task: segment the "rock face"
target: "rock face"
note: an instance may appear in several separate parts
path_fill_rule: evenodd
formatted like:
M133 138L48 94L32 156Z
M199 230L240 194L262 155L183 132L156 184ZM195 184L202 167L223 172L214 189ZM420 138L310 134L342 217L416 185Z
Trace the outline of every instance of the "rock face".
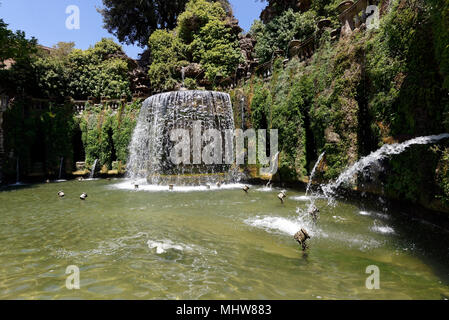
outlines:
M242 57L243 55L245 61L239 65L236 76L238 80L247 76L254 71L258 64L257 59L253 56L254 48L256 44L256 40L249 34L245 35L239 35L239 43L241 51Z
M226 27L227 27L231 29L233 34L237 35L244 31L243 30L239 25L239 20L232 16L233 17L228 17L225 23Z
M134 96L148 96L151 92L151 90L149 84L150 82L147 74L144 70L144 69L138 66L136 68L129 72L129 76L131 85L131 91L133 92Z
M204 69L202 69L201 65L197 63L190 63L190 64L186 66L184 70L185 72L185 76L187 77L194 78L194 79L199 77L204 71Z

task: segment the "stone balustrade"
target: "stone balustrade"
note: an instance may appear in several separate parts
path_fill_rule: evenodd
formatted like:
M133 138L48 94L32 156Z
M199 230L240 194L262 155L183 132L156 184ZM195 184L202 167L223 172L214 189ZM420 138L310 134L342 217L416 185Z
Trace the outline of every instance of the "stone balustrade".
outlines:
M94 102L94 100L70 100L73 105L73 110L77 113L82 113L86 110L86 106L90 105L96 108L107 109L117 111L121 108L122 105L128 105L137 100L143 100L148 97L134 97L130 103L124 99L101 99L101 101L97 103Z
M378 1L372 0L359 0L355 2L351 1L345 1L340 4L337 9L340 11L339 18L341 25L342 25L341 34L344 35L350 34L355 28L359 28L366 21L367 15L366 10L369 5L373 4Z
M272 61L269 61L265 63L260 65L256 68L255 72L261 76L266 79L272 76Z
M289 45L289 53L290 57L298 56L300 60L300 61L304 61L312 56L315 50L315 35L314 35L301 42L301 41L296 40L292 40Z

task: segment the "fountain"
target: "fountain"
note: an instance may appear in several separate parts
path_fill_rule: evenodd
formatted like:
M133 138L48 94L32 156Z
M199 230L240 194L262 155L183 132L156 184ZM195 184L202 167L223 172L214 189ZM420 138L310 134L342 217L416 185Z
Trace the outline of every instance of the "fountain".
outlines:
M308 184L306 190L306 196L307 196L310 190L313 180L313 178L319 165L321 162L325 154L325 152L323 152L319 157L316 163L313 168L313 169L309 178Z
M92 166L90 174L89 179L93 179L95 174L96 167L98 162L98 160L97 158L94 162L93 166Z
M435 143L441 140L449 138L449 134L445 133L446 134L435 135L415 138L402 143L390 144L386 144L376 151L373 152L369 155L361 159L342 173L337 179L337 180L326 185L322 185L321 188L325 196L328 200L330 204L333 204L337 189L343 184L349 181L353 176L379 161L387 158L392 155L397 155L403 152L411 146L416 145L422 145Z
M222 133L228 130L234 130L234 120L230 96L225 93L210 91L191 91L185 90L154 95L146 100L142 107L130 145L130 155L127 168L128 178L135 180L145 178L150 185L203 185L207 184L214 185L218 181L233 181L232 167L230 164L218 164L208 165L204 164L204 147L209 142L202 134L205 130L215 129ZM185 138L190 138L193 155L193 161L178 166L172 162L170 156L175 144L171 139L170 135L173 129L189 130L190 136ZM201 127L196 126L201 122ZM201 150L203 150L202 156L201 160Z

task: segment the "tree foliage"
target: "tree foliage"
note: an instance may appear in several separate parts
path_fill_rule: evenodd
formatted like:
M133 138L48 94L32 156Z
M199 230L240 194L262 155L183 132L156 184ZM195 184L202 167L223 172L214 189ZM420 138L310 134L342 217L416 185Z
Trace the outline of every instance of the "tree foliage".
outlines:
M12 59L16 61L20 60L25 59L30 56L31 53L35 52L36 39L32 38L31 40L26 39L25 33L22 31L16 31L15 33L7 28L9 26L0 18L0 67L2 69L4 61L8 59Z
M314 12L310 11L303 13L295 13L293 10L289 9L281 15L265 25L257 20L253 25L250 32L256 38L257 42L255 49L255 53L262 63L271 60L275 51L279 49L287 51L289 42L294 39L299 40L304 40L311 35L312 35L315 30L315 22L316 16Z
M25 92L33 97L48 98L55 100L62 100L66 95L81 100L90 97L103 97L118 98L123 95L130 96L129 65L121 47L110 39L103 39L87 50L73 49L73 43L60 43L49 53L45 50L39 50L22 61L18 61L6 74L9 84L18 92Z
M151 35L149 41L149 47L151 54L151 63L149 69L149 74L152 86L157 91L165 91L172 90L180 83L180 69L190 63L199 63L207 79L213 83L217 77L228 77L233 73L242 58L239 48L239 44L236 36L226 24L227 13L220 2L201 0L191 0L186 5L186 9L179 17L177 27L172 30L158 30ZM195 86L190 84L191 88Z
M156 29L173 29L176 25L177 18L184 9L187 0L147 0L143 1L129 0L103 0L104 7L98 11L103 15L104 27L109 32L117 37L119 41L128 44L137 44L144 48L147 44L150 36Z

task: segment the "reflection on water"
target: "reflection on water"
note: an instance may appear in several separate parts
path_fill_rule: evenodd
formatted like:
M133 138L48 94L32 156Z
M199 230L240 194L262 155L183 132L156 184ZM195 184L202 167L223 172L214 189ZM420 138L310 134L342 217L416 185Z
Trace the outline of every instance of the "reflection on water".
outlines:
M326 199L316 199L316 205L321 209L321 218L315 226L306 215L308 202L301 193L289 189L286 204L282 205L276 197L280 190L252 187L247 195L237 185L208 190L204 188L171 191L142 186L135 192L133 182L103 180L39 185L0 192L0 236L2 247L0 254L0 299L284 299L439 299L449 296L449 235L438 228L410 219L405 221L395 215L340 202L334 207L328 207ZM371 291L365 288L366 268L370 265L378 265L381 273L381 290ZM65 289L66 269L70 265L78 265L81 273L81 289L72 291ZM291 236L304 226L312 236L309 252L303 253ZM87 201L79 201L79 195L84 192L90 195ZM61 188L67 196L63 200L56 196Z

